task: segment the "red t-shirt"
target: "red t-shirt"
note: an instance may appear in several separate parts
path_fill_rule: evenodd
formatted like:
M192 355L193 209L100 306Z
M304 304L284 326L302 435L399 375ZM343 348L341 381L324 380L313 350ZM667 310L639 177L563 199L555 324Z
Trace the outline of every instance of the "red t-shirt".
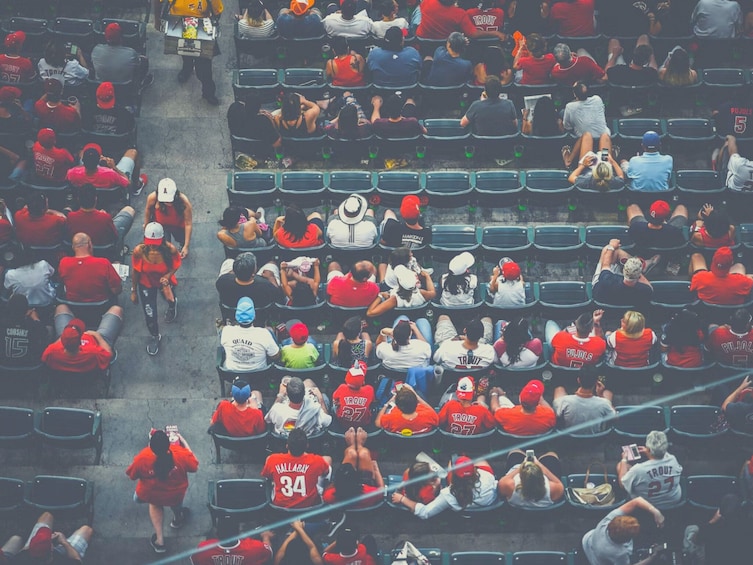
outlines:
M9 241L13 238L13 227L6 217L0 217L0 243L5 243Z
M470 38L476 33L476 28L466 11L456 6L446 6L440 3L439 0L424 0L421 4L421 21L416 31L416 36L428 39L438 39L445 40L453 31L460 31Z
M682 351L671 346L667 352L666 364L674 366L689 368L702 366L703 360L702 350L700 345L696 346L686 346ZM699 339L699 343L703 338L703 332L699 331L698 333Z
M363 282L355 281L350 272L343 276L337 276L332 278L328 283L326 288L330 303L338 306L349 307L360 307L369 306L379 293L379 287L375 282L367 281Z
M691 230L699 233L701 237L703 246L710 248L717 248L725 246L731 246L735 245L734 237L730 236L729 232L720 237L714 238L708 232L705 226L701 226L699 229Z
M369 485L363 484L361 486L361 495L367 495L373 493L373 495L365 497L352 507L359 508L363 508L370 507L378 503L383 497L383 493L381 488ZM336 497L336 493L334 485L329 485L324 491L322 497L324 503L330 505L341 501Z
M350 556L344 556L339 553L334 553L326 552L322 555L324 563L334 565L376 565L376 563L371 555L368 554L366 548L363 544L358 544L356 553Z
M731 273L725 276L718 276L710 271L699 271L692 276L690 290L696 292L699 299L712 304L727 305L743 304L748 297L753 287L753 280L747 276L739 273Z
M187 473L197 472L198 466L198 461L192 452L180 445L171 445L170 450L173 456L174 466L170 471L166 480L159 480L154 473L154 465L157 457L148 446L138 453L126 471L127 476L133 480L138 480L136 488L136 495L142 501L160 506L176 506L181 504L188 487Z
M218 546L211 547L191 556L191 565L262 565L271 561L273 556L272 548L267 544L255 539L247 538L238 541L228 547ZM221 540L211 539L200 543L198 548L215 544Z
M14 221L16 230L16 234L18 241L26 245L43 246L50 246L60 244L63 240L66 233L66 217L48 210L42 216L34 218L29 215L28 207L24 207L16 212L14 216Z
M129 186L130 182L128 178L108 167L98 166L97 171L93 174L88 174L84 166L78 166L70 169L67 174L66 178L73 186L80 187L86 184L91 184L97 188L109 189L110 188L121 187L125 188Z
M35 115L39 118L39 122L38 126L41 128L49 128L53 129L58 133L72 133L80 129L81 119L79 115L73 107L61 103L53 107L48 106L47 101L39 99L34 106Z
M438 416L434 410L429 407L419 403L416 410L417 416L412 420L408 420L404 417L402 412L396 407L389 412L381 416L380 427L388 432L399 433L405 435L412 435L430 432L437 427L439 423Z
M575 57L575 62L569 67L565 69L561 68L559 63L555 64L551 71L551 78L556 82L568 85L571 85L578 81L589 83L593 82L604 77L605 72L594 60L587 56Z
M107 245L115 241L118 234L113 222L112 216L104 210L88 210L78 209L80 210L69 212L67 217L68 231L69 237L73 237L76 233L85 233L91 238L93 245Z
M476 7L466 11L475 27L479 30L484 31L501 31L503 26L504 18L504 10L495 7L484 10Z
M22 82L30 82L36 75L36 71L34 65L31 60L25 57L17 56L11 56L4 54L0 54L0 79L4 82L15 84Z
M273 503L278 506L289 508L304 508L314 506L322 501L317 487L319 478L330 473L330 467L320 455L305 453L297 458L288 453L278 453L269 455L260 476L273 480Z
M114 294L111 289L118 289L122 284L120 277L108 259L99 257L89 256L85 257L64 257L60 260L58 271L65 288L67 299L77 302L95 302L108 299Z
M708 341L708 348L712 353L716 361L727 365L731 365L741 367L750 367L753 356L753 330L741 335L735 333L727 326L720 326L713 331L709 336Z
M48 345L42 355L42 360L49 368L66 372L81 373L93 371L97 369L106 370L113 355L100 346L94 338L84 333L81 339L81 345L77 354L73 355L68 354L59 339Z
M55 182L61 182L65 181L67 172L74 161L73 157L66 149L55 147L48 149L42 146L39 142L35 142L32 148L36 176L42 179Z
M333 401L337 407L336 417L338 421L344 424L364 426L370 424L372 420L372 414L370 409L375 397L374 391L372 385L364 385L357 390L351 387L347 384L343 382L335 391L332 396Z
M242 411L237 408L231 401L225 399L220 401L211 419L211 424L220 423L224 426L230 436L242 437L243 436L252 436L262 434L265 430L266 426L263 413L259 409L249 408Z
M535 411L531 414L524 412L522 406L517 405L510 408L501 408L497 409L494 415L495 419L505 432L517 435L537 435L542 434L554 428L556 421L556 416L552 408L540 405L536 406Z
M551 364L559 366L577 368L587 365L595 365L600 361L606 350L606 343L603 338L595 336L590 336L584 340L566 330L557 333L552 339L551 345L553 349Z
M592 36L595 34L594 21L594 0L575 0L575 2L559 2L552 5L550 11L549 19L553 21L557 30L557 34L564 37L575 37Z
M649 362L649 356L652 346L657 341L657 337L651 329L645 328L639 338L629 338L621 331L617 331L611 334L608 339L609 345L615 350L616 356L614 362L615 366L635 368L646 366Z
M527 57L522 57L518 62L518 66L523 72L520 83L524 85L531 85L546 84L550 82L550 73L556 62L553 54L547 53L541 58L537 59L531 56Z
M424 504L428 504L436 498L439 492L439 487L434 484L425 484L420 487L416 501ZM405 470L403 474L402 479L404 482L409 480L409 470ZM406 494L404 488L399 492Z
M297 248L312 247L320 245L323 243L322 235L318 226L312 223L309 223L306 231L301 239L297 240L293 240L288 232L285 231L284 228L280 228L273 234L277 242L281 247L292 248Z
M463 406L458 400L452 399L444 404L439 413L439 425L448 432L458 435L473 435L485 432L495 427L495 421L489 409L479 404L475 403L467 407Z

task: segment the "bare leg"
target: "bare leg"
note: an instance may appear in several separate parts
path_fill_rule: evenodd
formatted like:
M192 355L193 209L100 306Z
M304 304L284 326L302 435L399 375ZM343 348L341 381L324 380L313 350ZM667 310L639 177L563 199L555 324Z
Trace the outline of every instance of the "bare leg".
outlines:
M163 526L164 511L163 507L151 504L149 504L149 516L156 534L156 544L160 545L164 545Z
M565 387L561 386L557 386L554 391L553 396L555 400L560 397L565 396L567 393Z
M599 150L607 149L611 155L612 152L612 141L610 135L604 132L599 139ZM611 156L614 158L614 155Z
M639 36L636 42L636 47L639 45L650 45L650 43L648 35L644 34ZM658 69L658 65L654 55L653 52L649 60L649 65L651 68Z
M730 273L742 274L745 275L746 271L745 266L741 263L735 263L730 269Z
M627 221L628 227L630 224L632 219L635 217L644 215L640 207L636 204L629 204L626 210Z
M696 271L703 270L707 270L708 268L707 264L704 257L701 253L693 253L690 258L689 273L691 277Z

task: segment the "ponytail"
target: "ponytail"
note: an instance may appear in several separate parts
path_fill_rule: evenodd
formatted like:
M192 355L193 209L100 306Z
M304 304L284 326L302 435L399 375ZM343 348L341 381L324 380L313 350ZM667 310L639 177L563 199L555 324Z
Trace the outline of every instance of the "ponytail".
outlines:
M156 460L154 464L154 472L157 478L161 480L167 480L170 472L174 466L174 460L173 455L170 450L170 445L169 440L165 432L161 430L155 431L150 440L150 447L152 451L156 456Z

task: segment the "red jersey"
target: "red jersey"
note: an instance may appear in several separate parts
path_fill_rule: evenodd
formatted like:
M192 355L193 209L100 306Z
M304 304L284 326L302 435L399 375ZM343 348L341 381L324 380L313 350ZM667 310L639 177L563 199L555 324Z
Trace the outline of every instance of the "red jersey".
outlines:
M388 413L383 414L380 420L380 427L389 432L410 435L426 433L430 432L438 426L439 422L438 416L435 411L431 408L422 404L418 404L416 409L417 415L413 420L407 420L399 409L395 407Z
M727 246L735 246L735 241L734 237L730 236L729 231L720 237L714 238L708 232L705 226L700 226L700 228L693 230L700 234L702 241L701 245L704 247L713 248L717 248Z
M651 329L645 328L642 334L637 338L629 338L620 330L609 335L608 342L615 352L614 365L624 367L636 368L648 365L650 352L653 345L657 342L657 337Z
M120 277L108 259L94 256L85 257L64 257L60 260L58 271L64 285L67 299L76 302L95 302L105 300L116 294L111 290L121 287L122 283Z
M35 103L34 108L35 115L39 118L39 122L38 127L54 129L58 133L73 133L80 129L81 122L81 118L73 107L61 103L56 106L50 107L45 100L40 99Z
M13 56L5 54L0 54L0 81L14 84L30 82L36 77L36 71L34 65L30 59L20 56Z
M84 333L81 338L81 344L79 350L75 355L71 355L67 352L59 339L47 346L42 355L41 359L49 368L66 372L81 373L93 371L97 369L106 370L113 355L99 345L93 337Z
M371 495L364 498L352 507L359 508L363 508L370 507L378 503L383 497L383 492L381 488L369 485L363 484L361 486L361 495ZM329 485L324 491L322 497L325 504L334 504L341 501L337 498L334 485Z
M495 419L505 432L517 435L537 435L545 433L554 428L556 421L556 416L552 408L545 406L537 405L533 413L525 413L522 406L518 405L508 408L503 407L496 410L494 415Z
M488 408L476 403L464 407L458 400L452 399L443 405L438 415L439 421L439 425L448 432L458 435L473 435L485 432L495 427L495 420Z
M63 240L66 233L66 217L49 210L38 217L31 217L26 206L16 212L14 216L14 221L16 230L16 234L18 241L26 245L43 246L50 246L60 244Z
M550 82L550 73L556 61L552 53L548 53L538 59L531 56L519 58L518 65L523 72L520 84L527 85L533 85L546 84Z
M329 297L329 301L332 305L347 307L368 307L373 301L379 293L379 286L374 282L368 281L360 282L353 279L351 273L347 273L346 275L333 277L327 284L326 291Z
M555 335L552 339L551 345L553 350L551 364L566 367L579 368L585 365L595 365L600 361L606 350L606 343L603 338L595 336L590 336L584 339L580 338L566 330L562 330Z
M745 334L739 334L732 332L729 326L720 326L711 333L708 338L708 348L712 353L717 362L728 365L740 367L751 367L753 358L753 329Z
M466 11L477 30L484 31L501 31L503 26L504 18L504 11L500 8L493 7L488 9L474 8Z
M107 245L115 241L118 235L111 216L107 211L94 209L90 210L79 209L78 211L70 211L67 217L68 233L71 238L77 233L86 233L92 241L93 245Z
M551 71L551 77L554 81L562 84L571 85L579 81L589 84L604 77L605 73L603 69L592 59L586 56L576 57L572 65L563 70L558 62L555 64Z
M375 396L373 387L370 385L365 385L357 389L352 388L347 384L343 382L335 391L332 395L332 400L337 407L336 416L337 420L346 427L359 425L364 426L370 424L372 420L372 413L370 408L374 401Z
M225 399L220 401L211 419L211 424L220 423L224 426L230 436L242 437L243 436L253 436L261 434L265 431L266 427L263 414L260 409L248 408L241 411L230 401Z
M293 240L288 232L285 231L284 228L280 228L274 233L274 237L280 247L291 248L297 248L312 247L320 245L324 242L318 226L312 223L309 223L306 231L301 239L297 240Z
M421 21L416 31L418 37L429 39L438 39L445 40L453 31L460 31L470 38L476 34L476 28L465 10L456 6L445 6L437 0L424 0L421 4Z
M148 446L138 453L124 473L133 480L138 480L136 488L136 495L142 501L160 506L176 506L181 504L188 487L188 480L187 473L195 473L198 468L198 461L192 452L180 445L170 445L170 451L173 456L174 466L169 472L166 480L161 480L155 475L154 468L156 456Z
M70 169L65 177L73 186L80 187L86 184L91 184L97 188L108 189L118 187L127 188L130 184L130 180L123 175L108 167L98 166L96 171L92 174L88 174L84 166L78 166Z
M594 19L594 0L576 0L573 2L559 2L552 5L550 11L549 19L553 21L557 30L557 34L563 37L575 37L592 36L595 34Z
M376 565L376 563L371 555L368 554L366 548L363 544L358 544L355 554L348 556L344 556L340 553L326 552L322 555L324 563L335 565Z
M748 297L753 287L753 279L740 273L731 273L724 276L719 276L710 271L699 271L694 274L691 280L690 290L696 292L699 299L712 304L727 305L743 304Z
M305 453L297 458L289 453L276 453L268 456L260 475L273 481L273 492L272 501L275 505L287 508L307 508L318 504L322 501L318 487L319 478L330 473L330 468L328 464L320 455Z
M190 557L192 565L262 565L271 561L273 556L272 548L267 543L254 539L247 538L239 540L230 546L222 545L208 548ZM207 546L217 543L219 539L211 539L200 543L198 549Z
M682 350L672 347L667 352L666 364L673 366L689 368L696 367L700 367L703 363L703 358L701 345L695 346L690 345L683 348ZM702 332L699 332L699 339L703 338Z
M35 142L32 149L36 177L44 180L61 183L66 180L66 175L68 170L74 161L73 157L66 149L55 147L48 149L42 146L39 142Z

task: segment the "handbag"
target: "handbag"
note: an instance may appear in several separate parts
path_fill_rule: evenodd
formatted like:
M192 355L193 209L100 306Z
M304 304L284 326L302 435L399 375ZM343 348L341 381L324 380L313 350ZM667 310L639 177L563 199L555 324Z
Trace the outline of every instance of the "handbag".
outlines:
M571 495L574 500L581 504L591 506L606 506L611 504L615 501L615 496L612 484L609 482L605 465L601 462L596 461L591 463L587 470L584 482L584 487L570 487L569 490ZM591 472L591 467L595 465L601 465L605 481L601 484L596 486L588 486Z
M424 555L409 541L401 542L393 551L393 557L390 565L430 565L430 560Z

